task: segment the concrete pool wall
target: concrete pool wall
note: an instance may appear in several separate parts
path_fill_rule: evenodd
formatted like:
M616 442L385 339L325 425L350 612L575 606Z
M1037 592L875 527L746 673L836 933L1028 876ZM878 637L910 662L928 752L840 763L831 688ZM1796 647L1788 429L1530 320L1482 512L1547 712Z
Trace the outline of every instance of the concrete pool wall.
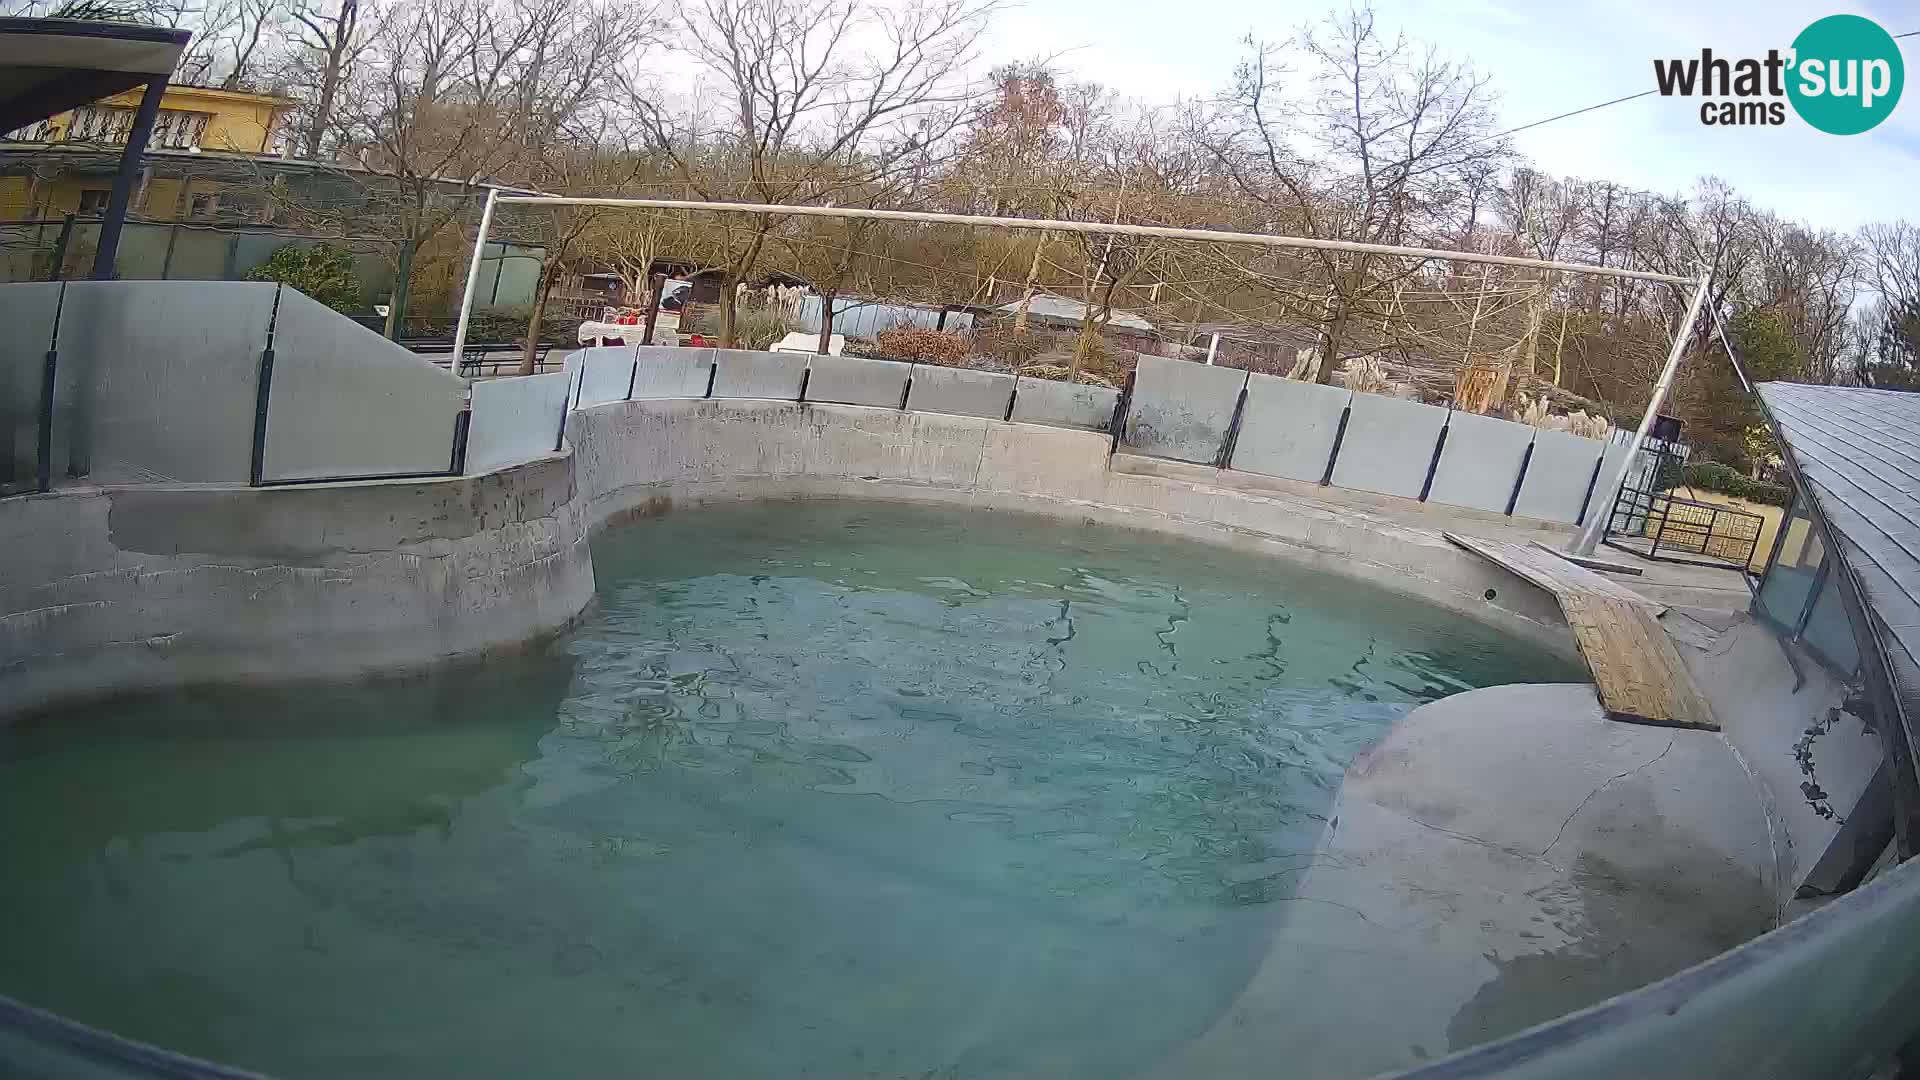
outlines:
M12 554L0 583L0 715L79 699L199 683L338 679L406 669L525 644L563 629L592 602L593 574L586 541L592 529L624 515L709 499L844 497L932 502L1078 518L1261 551L1417 596L1572 656L1571 640L1552 600L1421 530L1357 509L1332 509L1272 481L1265 490L1217 486L1219 469L1109 458L1111 439L1102 433L894 409L768 401L679 399L613 402L571 414L567 450L474 476L268 488L153 484L62 490L0 501L0 539Z
M9 552L0 580L0 716L88 698L196 684L340 679L415 667L517 644L564 627L592 601L593 588L587 522L576 499L570 456L556 455L480 477L271 488L147 484L118 488L78 488L0 501L0 548Z
M712 500L859 497L1045 513L1236 546L1399 590L1572 655L1555 602L1368 497L1188 463L1114 455L1107 434L907 410L779 401L622 400L573 412L565 450L472 476L275 488L167 484L73 489L0 501L0 716L88 697L198 683L348 678L517 647L564 629L593 602L590 533L609 522ZM1620 966L1609 989L1626 989L1673 968L1610 949L1611 935L1557 915L1568 899L1617 919L1631 937L1645 924L1722 949L1770 922L1769 896L1793 878L1768 844L1760 798L1712 733L1619 727L1597 717L1588 687L1518 686L1453 696L1419 711L1355 766L1324 859L1313 860L1287 932L1223 1022L1378 1041L1379 1034L1301 1008L1294 988L1366 950L1351 972L1405 998L1423 985L1403 981L1405 952L1456 926L1443 955L1472 999L1447 1014L1405 1006L1391 1027L1437 1057L1522 1012L1545 1020L1573 1002L1546 998L1525 976L1525 959L1544 946ZM1592 1075L1753 1075L1743 1055L1719 1052L1698 1017L1669 1021L1697 999L1711 1017L1774 1015L1802 1061L1829 1063L1848 1051L1819 1045L1799 986L1839 987L1882 1032L1916 977L1896 961L1915 934L1914 867L1902 867L1874 886L1682 975L1437 1068L1436 1075L1549 1075L1563 1050L1582 1054ZM1184 1063L1251 1074L1271 1061L1220 1060L1204 1037ZM1728 654L1727 682L1754 683L1743 656L1768 656L1759 646ZM1494 992L1478 994L1474 968L1505 965ZM1444 822L1424 795L1443 783L1455 794ZM1421 511L1470 532L1472 510ZM1661 826L1644 852L1633 821ZM1537 916L1563 922L1543 945ZM1631 865L1595 868L1594 857L1618 854ZM1805 947L1815 929L1835 946Z

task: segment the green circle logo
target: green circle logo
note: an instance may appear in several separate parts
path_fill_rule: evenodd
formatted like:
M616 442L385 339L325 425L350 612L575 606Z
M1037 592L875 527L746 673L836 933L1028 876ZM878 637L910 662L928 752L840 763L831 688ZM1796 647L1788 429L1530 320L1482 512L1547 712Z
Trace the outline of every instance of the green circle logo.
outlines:
M1825 17L1809 25L1793 42L1794 58L1786 92L1795 110L1807 123L1828 134L1849 135L1867 132L1891 114L1900 97L1904 81L1903 59L1897 42L1881 26L1864 17L1844 14Z

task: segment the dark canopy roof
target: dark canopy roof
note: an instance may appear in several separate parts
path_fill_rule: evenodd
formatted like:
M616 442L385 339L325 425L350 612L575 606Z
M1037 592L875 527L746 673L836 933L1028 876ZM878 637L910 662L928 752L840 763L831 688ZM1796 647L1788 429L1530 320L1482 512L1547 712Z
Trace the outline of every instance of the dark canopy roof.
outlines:
M191 35L186 30L122 23L58 19L0 18L0 134L151 81L156 76L170 73Z

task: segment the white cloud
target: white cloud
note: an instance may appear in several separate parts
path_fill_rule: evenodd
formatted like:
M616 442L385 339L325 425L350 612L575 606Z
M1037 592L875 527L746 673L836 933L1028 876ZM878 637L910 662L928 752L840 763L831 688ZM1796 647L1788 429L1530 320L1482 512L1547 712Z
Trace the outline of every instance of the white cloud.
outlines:
M1713 128L1699 124L1698 102L1654 96L1550 124L1516 136L1516 145L1543 169L1667 192L1688 191L1699 176L1718 175L1758 205L1819 226L1850 230L1868 221L1918 216L1911 180L1920 164L1920 101L1907 100L1875 131L1849 138L1824 135L1791 116L1782 128ZM1542 4L1525 0L1375 0L1379 24L1472 62L1494 80L1504 125L1515 126L1653 87L1652 59L1696 54L1704 46L1734 58L1782 48L1812 19L1835 11L1788 0L1616 0L1604 5ZM1002 14L985 46L990 63L1056 53L1075 75L1107 84L1129 97L1153 100L1213 94L1226 84L1246 33L1277 41L1327 14L1329 0L1234 0L1184 8L1157 0L1048 0ZM1896 33L1920 29L1920 11L1901 12L1885 1L1851 7Z

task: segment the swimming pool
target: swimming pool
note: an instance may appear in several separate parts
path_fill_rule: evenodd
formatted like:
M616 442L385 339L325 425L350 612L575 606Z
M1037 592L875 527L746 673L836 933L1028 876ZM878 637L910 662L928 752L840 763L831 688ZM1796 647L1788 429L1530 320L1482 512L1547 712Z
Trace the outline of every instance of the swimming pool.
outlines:
M363 686L182 693L74 710L0 733L0 814L36 825L0 836L13 885L0 892L0 991L115 1032L287 1077L452 1075L1105 1076L1143 1072L1210 1027L1246 983L1287 903L1289 882L1322 835L1346 764L1415 704L1475 686L1581 678L1565 661L1433 607L1270 560L1113 529L1002 514L875 504L778 502L703 508L605 531L594 547L600 606L574 633L536 652L422 678Z

